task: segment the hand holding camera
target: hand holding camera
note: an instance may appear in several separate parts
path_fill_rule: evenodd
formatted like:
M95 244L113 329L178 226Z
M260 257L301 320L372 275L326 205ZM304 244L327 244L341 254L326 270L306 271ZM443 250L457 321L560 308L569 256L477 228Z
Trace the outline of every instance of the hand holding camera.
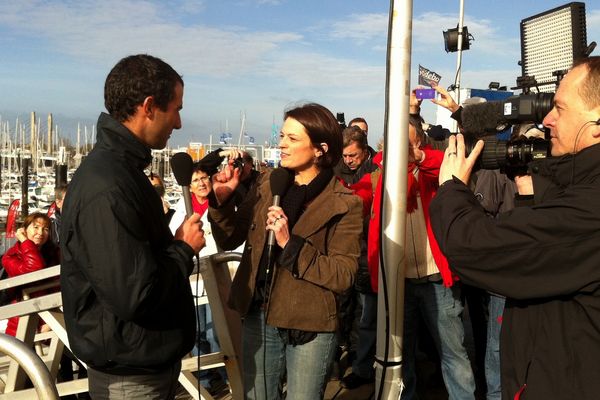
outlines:
M484 140L478 140L468 157L465 157L466 150L464 138L462 134L450 136L448 146L445 152L439 175L439 182L440 186L454 177L460 179L465 185L469 181L471 173L476 161L483 149L484 145Z

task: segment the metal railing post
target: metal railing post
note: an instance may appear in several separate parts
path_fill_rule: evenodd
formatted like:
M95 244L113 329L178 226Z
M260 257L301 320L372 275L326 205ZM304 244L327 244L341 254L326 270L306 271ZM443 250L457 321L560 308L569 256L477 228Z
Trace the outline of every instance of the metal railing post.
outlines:
M22 342L11 336L4 334L0 334L0 353L6 354L19 363L33 383L35 389L39 399L44 400L58 400L59 396L53 379L45 364L37 354L35 353Z

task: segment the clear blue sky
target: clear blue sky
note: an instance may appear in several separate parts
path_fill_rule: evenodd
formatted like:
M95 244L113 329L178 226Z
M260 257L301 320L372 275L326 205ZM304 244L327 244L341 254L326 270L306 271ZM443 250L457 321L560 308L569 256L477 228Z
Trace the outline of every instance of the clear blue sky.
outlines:
M20 0L0 2L0 116L13 130L16 116L28 121L30 112L35 110L45 126L47 113L55 114L62 135L74 137L78 120L91 127L103 109L103 82L110 68L121 58L129 54L148 53L163 58L184 76L185 88L183 118L184 128L172 136L171 145L182 145L192 140L207 142L211 133L215 141L227 125L235 137L240 130L240 114L245 111L248 131L260 144L268 139L273 121L280 124L283 110L295 102L312 101L322 103L334 112L345 112L347 120L361 114L370 122L370 137L380 137L383 129L386 40L389 2L382 1L346 0L168 0L156 1L118 0ZM499 81L502 85L513 86L520 71L517 62L520 58L519 22L524 18L567 3L553 0L465 0L465 24L475 39L463 58L462 87L486 88L490 81ZM442 32L458 24L459 0L416 0L413 11L412 83L416 85L416 65L421 64L442 75L442 85L447 86L454 80L456 53L445 54ZM588 42L600 40L600 1L586 1ZM425 116L433 116L433 105L425 107Z

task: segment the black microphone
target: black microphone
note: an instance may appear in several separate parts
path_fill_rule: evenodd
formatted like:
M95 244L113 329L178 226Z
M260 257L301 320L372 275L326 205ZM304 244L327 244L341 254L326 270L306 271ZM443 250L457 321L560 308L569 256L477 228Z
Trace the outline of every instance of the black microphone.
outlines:
M503 102L492 101L464 106L461 114L463 131L465 136L480 137L492 133L497 133L507 128L503 111Z
M279 206L281 198L285 193L291 182L292 175L284 168L276 168L271 174L269 178L270 182L271 191L273 195L273 199L272 206ZM273 251L276 240L274 231L270 230L268 233L267 244L267 261L269 267L273 265L272 262Z
M191 198L190 187L193 171L193 161L190 155L184 152L180 152L173 155L170 160L172 170L177 182L182 188L187 218L193 214L193 210Z

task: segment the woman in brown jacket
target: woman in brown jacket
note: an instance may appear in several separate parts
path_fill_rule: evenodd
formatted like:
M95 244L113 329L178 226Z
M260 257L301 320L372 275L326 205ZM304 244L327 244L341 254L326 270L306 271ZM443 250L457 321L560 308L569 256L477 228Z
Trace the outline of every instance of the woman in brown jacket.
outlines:
M330 365L336 349L337 309L337 295L352 287L360 252L359 239L362 227L362 202L334 178L332 168L341 158L342 140L339 125L330 111L318 104L306 104L286 112L280 135L281 166L289 173L290 183L278 206L272 206L273 196L270 185L270 172L264 173L236 211L231 194L239 182L239 169L233 169L233 160L214 180L215 198L210 201L209 216L216 241L225 250L234 249L245 241L244 253L233 283L229 303L243 316L243 362L245 394L247 399L268 400L281 398L277 388L282 377L287 375L287 400L315 400L323 397ZM268 266L266 244L269 230L275 233L274 267Z

